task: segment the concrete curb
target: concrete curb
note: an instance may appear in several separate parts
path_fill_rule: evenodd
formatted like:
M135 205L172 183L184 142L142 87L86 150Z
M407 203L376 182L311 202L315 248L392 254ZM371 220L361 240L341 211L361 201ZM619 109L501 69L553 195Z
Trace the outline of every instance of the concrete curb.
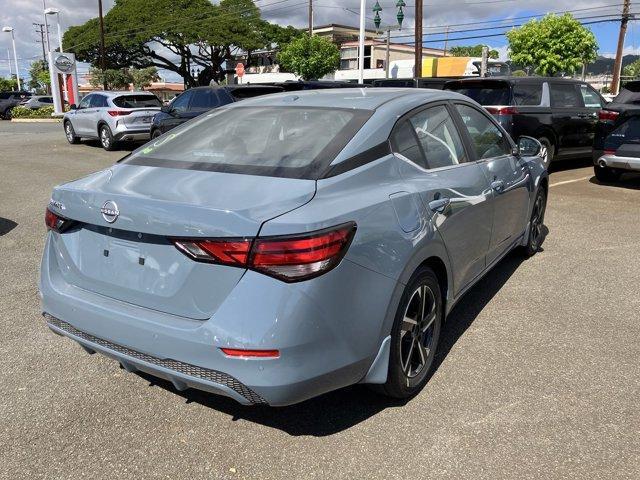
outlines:
M12 122L21 123L59 123L63 120L62 119L54 118L12 118L11 120Z

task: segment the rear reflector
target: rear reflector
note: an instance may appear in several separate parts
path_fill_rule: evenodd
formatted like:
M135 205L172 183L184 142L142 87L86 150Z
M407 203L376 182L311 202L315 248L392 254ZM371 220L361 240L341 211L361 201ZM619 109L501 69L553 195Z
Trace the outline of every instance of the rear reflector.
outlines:
M617 150L612 150L608 149L610 150L604 150L603 154L606 155L615 155L616 151Z
M121 110L108 110L108 114L113 117L121 116L125 116L131 114L132 112L133 111Z
M518 112L516 108L512 106L495 107L487 106L489 107L484 107L488 112L494 115L510 115L517 114Z
M608 121L615 121L620 114L619 112L608 110L600 110L598 114L598 119L603 122Z
M221 348L221 351L226 355L232 357L241 357L248 358L246 357L261 358L279 358L279 350L245 350L239 349Z
M248 239L171 239L176 247L188 256L197 261L247 268L275 277L286 282L294 282L311 278L327 272L339 264L347 250L356 231L356 223L350 222L338 226L306 234Z

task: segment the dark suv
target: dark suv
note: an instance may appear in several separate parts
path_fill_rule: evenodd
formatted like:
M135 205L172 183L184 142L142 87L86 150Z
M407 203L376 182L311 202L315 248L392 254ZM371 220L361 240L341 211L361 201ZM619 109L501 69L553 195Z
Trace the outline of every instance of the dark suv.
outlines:
M530 136L538 139L547 150L547 162L554 159L584 157L591 154L599 112L606 103L600 94L585 82L560 78L526 77L493 77L481 79L463 79L447 83L444 89L457 91L470 97L485 107L515 140L522 136Z
M5 91L0 93L0 117L7 120L11 118L11 109L14 107L20 105L24 101L31 97L31 93L23 91Z
M633 81L627 83L617 96L599 114L599 119L596 129L593 150L594 170L597 178L604 182L617 180L620 175L626 171L640 172L640 81Z
M244 99L267 94L282 92L284 88L276 86L230 85L228 86L214 86L196 87L185 91L174 99L168 106L163 107L159 113L155 115L151 128L151 138L155 138L173 128L212 109Z

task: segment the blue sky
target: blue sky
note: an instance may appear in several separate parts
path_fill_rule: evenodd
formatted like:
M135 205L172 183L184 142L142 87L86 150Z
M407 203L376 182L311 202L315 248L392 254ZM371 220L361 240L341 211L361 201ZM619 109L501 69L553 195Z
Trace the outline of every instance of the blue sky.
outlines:
M554 11L573 10L576 17L587 17L617 14L621 11L622 0L540 0L534 2L530 0L424 0L424 19L425 33L445 31L446 25L473 24L475 25L451 27L450 38L488 34L505 31L494 27L510 23L519 23L524 20L504 20ZM2 0L3 7L0 11L0 27L9 25L15 28L16 40L21 76L26 76L28 67L33 60L41 57L41 45L35 42L36 36L32 22L42 22L42 0ZM254 0L263 12L264 18L284 25L305 26L307 21L307 2L303 0ZM340 23L357 26L360 0L315 0L314 24ZM97 15L97 0L45 0L47 6L61 9L61 22L63 29L71 25L79 24ZM588 25L596 36L600 45L600 54L611 56L615 52L619 22ZM472 39L448 42L450 46L484 43L500 50L502 56L506 57L506 39L502 36L479 39ZM414 0L406 0L405 17L402 31L392 35L410 35L399 40L412 42ZM11 47L9 34L0 32L0 76L9 76L7 49ZM632 21L629 25L625 53L636 53L640 47L640 26ZM383 8L382 14L383 24L395 23L396 0L379 0ZM376 0L367 0L367 28L373 28L371 9ZM425 40L441 39L445 36L441 33L437 35L426 35ZM105 11L112 7L113 0L104 0ZM56 43L55 22L52 18L53 29L51 40ZM425 43L425 45L442 48L444 43ZM463 33L454 30L478 29L478 31ZM640 13L640 8L632 4L631 11ZM168 80L178 80L172 75L167 75ZM607 17L601 17L590 20L599 20Z

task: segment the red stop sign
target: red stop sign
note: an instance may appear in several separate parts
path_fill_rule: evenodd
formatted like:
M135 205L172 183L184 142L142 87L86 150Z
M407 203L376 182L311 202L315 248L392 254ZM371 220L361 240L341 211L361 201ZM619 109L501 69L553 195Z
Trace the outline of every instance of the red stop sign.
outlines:
M238 77L242 77L244 75L245 71L245 69L243 63L238 63L235 68L235 71Z

